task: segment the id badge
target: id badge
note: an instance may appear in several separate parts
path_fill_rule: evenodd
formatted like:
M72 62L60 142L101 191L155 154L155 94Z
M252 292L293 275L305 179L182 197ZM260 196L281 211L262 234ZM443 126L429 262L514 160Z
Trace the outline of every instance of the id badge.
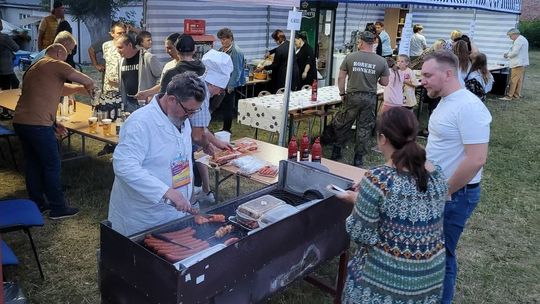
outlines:
M180 155L171 162L172 180L172 185L175 190L191 183L190 172L190 166L189 159Z

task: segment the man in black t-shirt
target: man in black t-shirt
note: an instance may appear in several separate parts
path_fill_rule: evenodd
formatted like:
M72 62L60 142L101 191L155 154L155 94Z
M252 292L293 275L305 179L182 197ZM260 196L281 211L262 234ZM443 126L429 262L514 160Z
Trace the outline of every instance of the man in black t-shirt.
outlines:
M120 66L120 70L123 88L127 96L127 100L129 103L136 104L137 100L131 96L135 95L138 91L138 87L139 57L139 53L140 51L136 49L136 52L133 56L122 61L122 65Z
M140 107L138 101L133 96L142 90L146 90L156 85L161 75L162 65L155 56L150 53L136 47L135 39L128 35L123 35L114 43L117 49L122 58L119 65L119 84L125 111L132 112Z

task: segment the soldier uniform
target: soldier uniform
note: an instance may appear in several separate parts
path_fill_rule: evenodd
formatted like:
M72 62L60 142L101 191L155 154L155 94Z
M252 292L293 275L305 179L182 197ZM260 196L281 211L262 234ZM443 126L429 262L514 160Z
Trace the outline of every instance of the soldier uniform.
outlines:
M335 116L330 126L325 131L323 138L327 143L334 143L334 147L332 155L332 159L336 159L341 158L341 147L350 140L351 127L356 120L355 165L359 166L362 165L362 156L368 152L368 142L375 123L375 109L377 101L377 83L380 77L384 77L389 75L389 71L388 66L384 58L372 52L360 50L347 55L340 67L341 72L346 72L348 79L346 93L342 93L343 99L343 104L340 110ZM362 41L370 45L375 41L375 36L370 32L365 31L361 35Z

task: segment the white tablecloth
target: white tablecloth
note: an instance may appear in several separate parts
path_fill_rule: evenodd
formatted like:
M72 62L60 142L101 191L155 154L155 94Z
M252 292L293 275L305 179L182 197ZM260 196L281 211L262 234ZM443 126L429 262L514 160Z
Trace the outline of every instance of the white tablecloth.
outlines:
M283 94L277 95L276 94L245 99L240 99L238 106L238 122L242 124L265 130L272 132L280 132L282 120ZM316 102L311 102L311 90L303 90L290 93L289 112L307 109L334 103L339 103L341 100L337 86L327 86L318 89L317 98Z

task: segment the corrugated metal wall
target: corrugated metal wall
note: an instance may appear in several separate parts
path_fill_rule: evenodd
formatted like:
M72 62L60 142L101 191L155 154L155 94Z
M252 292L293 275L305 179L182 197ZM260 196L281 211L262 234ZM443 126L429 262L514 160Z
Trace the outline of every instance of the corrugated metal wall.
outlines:
M215 35L220 28L227 26L233 30L237 44L242 48L248 60L262 57L266 50L276 47L273 41L268 34L277 28L285 30L288 8L257 6L247 7L243 5L181 0L149 0L147 4L147 18L148 30L153 34L154 42L153 52L164 61L169 60L161 44L167 35L176 31L183 31L183 19L206 19L207 33ZM506 36L506 31L516 25L517 15L477 10L476 18L477 21L474 40L482 52L486 53L491 64L505 61L502 55L510 47L511 42ZM433 43L437 38L449 39L449 35L452 30L458 29L465 33L469 32L470 23L473 18L473 10L467 9L451 9L438 7L412 6L414 17L413 23L422 23L428 44ZM351 31L364 28L366 23L384 19L384 9L393 5L379 5L355 3L340 3L336 12L335 47L340 48L349 41ZM216 40L215 47L219 47L220 43ZM268 13L271 18L267 26Z
M335 40L335 47L340 48L346 43L350 42L351 32L357 30L363 30L366 24L380 20L384 20L384 7L379 6L375 6L371 4L351 3L339 3L336 15ZM343 34L345 29L345 35Z
M506 35L506 31L516 25L517 15L477 10L476 17L475 33L473 40L481 51L486 54L489 62L494 64L506 62L503 57L503 53L505 53L511 45L511 41ZM463 34L468 34L470 28L470 24L474 17L474 11L470 9L454 9L431 7L432 8L420 7L412 7L413 15L413 23L421 23L424 27L424 33L429 46L438 38L449 39L451 30L460 30Z
M270 16L270 33L276 28L286 29L287 9L271 7L269 11L267 6L258 6L248 7L244 5L193 1L163 0L159 1L147 1L147 28L153 34L154 46L151 50L163 61L170 60L161 45L165 38L173 32L182 32L184 19L206 19L206 33L216 36L217 31L224 27L229 27L233 32L237 43L244 52L247 59L262 58L267 48L267 39L269 48L275 48L273 40L267 34L267 26L268 12ZM213 44L216 48L220 46L219 39Z
M474 40L481 52L486 54L489 62L493 64L506 63L507 61L502 55L507 52L513 43L506 34L509 29L516 26L519 16L517 15L477 10L476 17L476 26Z

